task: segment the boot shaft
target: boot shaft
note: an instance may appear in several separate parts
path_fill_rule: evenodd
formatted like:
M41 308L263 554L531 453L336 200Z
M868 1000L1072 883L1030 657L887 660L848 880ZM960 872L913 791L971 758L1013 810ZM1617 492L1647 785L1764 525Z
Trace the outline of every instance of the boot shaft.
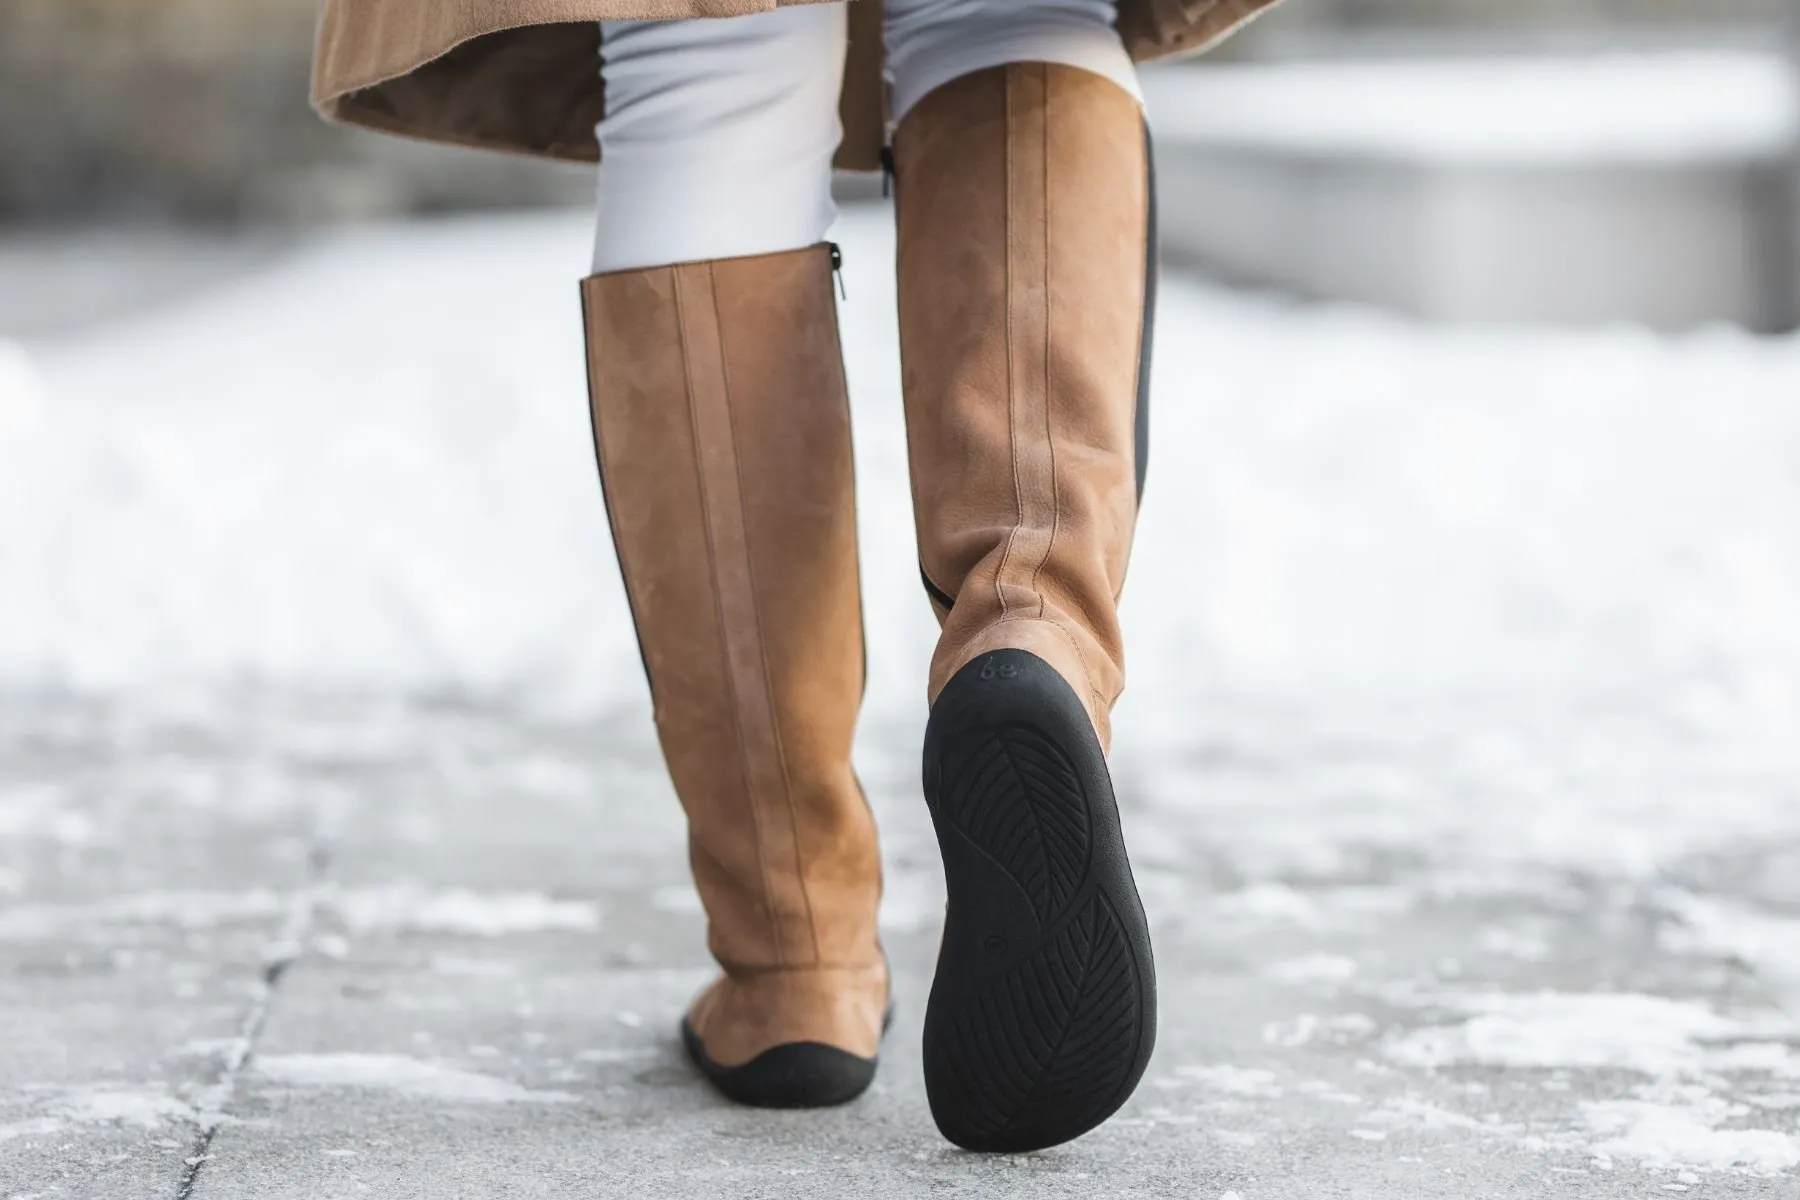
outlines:
M913 487L922 568L945 629L930 673L933 699L956 670L983 652L1007 646L1029 649L1052 662L1081 694L1104 740L1110 708L1123 686L1123 653L1115 607L1126 573L1147 448L1144 415L1154 260L1148 144L1141 112L1133 98L1100 76L1058 65L1031 62L976 72L937 89L908 113L895 138L902 360Z
M593 425L608 511L650 683L660 743L688 820L693 874L709 919L710 948L730 972L879 963L874 931L881 874L872 818L850 766L850 749L863 686L863 649L849 416L832 289L833 248L821 245L801 251L594 276L583 283Z

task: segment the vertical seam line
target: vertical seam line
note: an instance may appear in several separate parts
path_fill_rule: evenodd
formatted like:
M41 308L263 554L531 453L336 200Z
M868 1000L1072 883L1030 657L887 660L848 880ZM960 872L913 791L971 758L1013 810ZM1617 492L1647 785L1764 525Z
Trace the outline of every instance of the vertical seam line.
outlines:
M1040 574L1051 558L1060 520L1060 494L1058 486L1051 387L1052 335L1053 331L1050 251L1051 247L1050 225L1052 194L1050 183L1050 93L1052 76L1048 64L1039 66L1043 79L1040 129L1042 216L1041 223L1041 279L1043 314L1042 377L1045 439L1049 465L1051 528L1044 550L1032 573L1030 588L1038 597L1038 616L1043 619L1047 612L1047 601L1039 587Z
M776 758L780 771L783 789L783 799L789 815L794 863L806 915L808 934L813 946L814 964L823 960L806 877L800 835L801 823L794 803L793 786L782 737L780 715L775 699L766 643L762 634L755 558L752 547L751 526L745 511L743 473L733 417L731 374L724 343L723 320L719 323L720 365L725 391L725 416L738 488L737 513L744 540L745 567L750 587L750 609L755 642L762 669L762 688L767 705ZM716 274L709 265L708 276L715 314L719 311ZM773 894L774 889L765 875L765 887Z
M713 604L720 635L720 649L727 683L735 680L730 654L729 635L720 594L717 555L712 519L712 499L707 479L697 411L686 302L681 268L675 267L672 274L695 472L699 488ZM752 821L764 907L777 965L785 965L785 955L776 915L774 898L769 885L762 824L758 810L742 716L734 699L729 707L738 750L738 766ZM718 324L715 299L714 324ZM706 272L711 279L710 265Z
M1016 387L1014 344L1014 177L1012 111L1017 67L1002 67L1003 97L1001 131L1004 167L1003 233L1005 312L1006 402L1009 456L1015 501L1015 520L1009 532L995 576L996 597L1003 619L1009 611L1006 589L1006 579L1024 512L1015 421Z

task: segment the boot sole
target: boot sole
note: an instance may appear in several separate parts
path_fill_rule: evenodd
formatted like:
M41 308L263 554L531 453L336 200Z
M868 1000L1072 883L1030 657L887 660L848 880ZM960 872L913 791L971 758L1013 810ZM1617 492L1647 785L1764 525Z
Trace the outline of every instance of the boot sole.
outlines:
M861 1058L834 1046L812 1042L791 1043L773 1047L748 1062L734 1067L724 1067L711 1059L688 1021L681 1021L682 1040L690 1059L719 1092L734 1102L753 1107L791 1109L831 1107L849 1103L867 1090L875 1076L878 1060Z
M1147 1067L1155 1039L1155 983L1148 928L1127 859L1111 782L1092 724L1077 695L1050 665L1026 651L1002 650L980 657L953 676L933 707L925 737L924 786L942 854L948 894L945 930L925 1020L924 1071L931 1112L945 1138L971 1151L1022 1152L1059 1144L1089 1131L1111 1116L1131 1094Z

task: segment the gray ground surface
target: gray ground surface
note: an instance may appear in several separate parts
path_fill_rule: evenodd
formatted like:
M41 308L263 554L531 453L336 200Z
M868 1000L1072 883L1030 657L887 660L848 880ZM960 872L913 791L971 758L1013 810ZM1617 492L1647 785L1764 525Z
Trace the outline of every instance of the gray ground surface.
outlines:
M1545 870L1526 886L1433 888L1418 862L1276 887L1238 888L1218 830L1171 828L1125 791L1157 934L1164 1009L1159 1053L1144 1086L1119 1119L1076 1145L1016 1159L971 1157L937 1139L924 1106L916 1044L934 949L935 866L922 806L900 770L869 781L885 824L894 900L884 920L899 979L899 1013L876 1089L852 1108L818 1115L738 1111L714 1097L678 1056L671 1022L706 974L699 921L687 896L676 810L640 714L573 725L451 703L204 695L132 707L16 694L4 700L0 754L12 828L0 861L14 892L0 916L0 1196L116 1197L1069 1195L1363 1197L1794 1195L1791 1170L1749 1172L1701 1144L1702 1172L1616 1159L1583 1106L1663 1089L1662 1106L1728 1105L1710 1138L1740 1126L1792 1128L1792 1034L1744 964L1669 952L1654 891ZM1669 996L1744 1015L1748 1026L1688 1028L1679 1013L1645 1010L1614 1052L1582 1063L1582 1046L1609 1036L1568 1013L1480 1037L1455 1021L1453 993ZM1790 886L1796 847L1771 847L1745 859L1690 865L1741 888ZM1511 1049L1573 1065L1497 1069L1480 1051ZM1731 1050L1771 1069L1657 1062ZM1433 1030L1472 1061L1428 1061ZM871 734L901 744L918 731L898 728Z

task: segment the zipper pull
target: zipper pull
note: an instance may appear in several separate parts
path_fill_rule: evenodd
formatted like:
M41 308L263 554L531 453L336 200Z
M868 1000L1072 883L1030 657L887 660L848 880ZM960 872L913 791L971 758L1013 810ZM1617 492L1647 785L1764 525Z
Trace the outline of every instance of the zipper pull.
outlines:
M882 197L887 199L891 196L895 173L894 158L891 146L883 145L880 154L880 161L882 172Z
M842 271L843 257L840 246L834 242L828 243L831 268L834 277L838 286L840 297L847 300L847 292L845 288Z

